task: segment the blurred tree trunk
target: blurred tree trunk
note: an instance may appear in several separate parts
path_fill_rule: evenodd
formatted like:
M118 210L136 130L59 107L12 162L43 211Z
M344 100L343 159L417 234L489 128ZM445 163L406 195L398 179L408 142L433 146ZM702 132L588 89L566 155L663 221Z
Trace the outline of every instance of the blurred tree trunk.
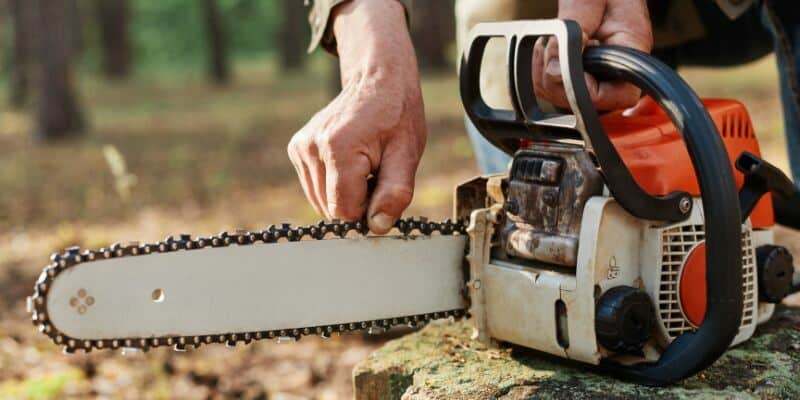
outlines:
M114 79L125 78L130 73L131 57L131 47L128 29L129 27L130 9L128 0L95 0L96 19L100 28L103 63L103 69L106 77Z
M65 2L66 6L65 10L66 14L67 26L65 33L68 37L70 55L76 59L82 54L84 47L82 26L82 14L78 0L58 0L55 2Z
M417 53L420 69L441 71L450 69L447 51L455 36L454 5L454 0L411 0L409 10L411 25L411 34Z
M40 140L53 140L81 135L84 127L84 119L73 88L74 79L71 61L74 49L70 30L73 28L69 10L71 0L21 0L35 6L37 31L36 50L38 69L37 79L38 93L38 107L36 121L35 137Z
M339 59L331 57L328 80L329 79L328 89L331 98L335 98L342 91L341 72L340 68Z
M281 0L283 15L278 36L278 44L280 65L283 70L288 70L301 68L306 60L305 51L310 37L308 25L306 19L307 12L302 0Z
M206 27L208 48L209 76L213 81L219 84L226 83L230 77L225 33L220 11L216 0L201 0Z
M20 108L24 106L27 101L29 96L30 75L30 66L32 49L32 40L33 26L31 1L27 0L9 0L9 10L13 26L13 58L11 66L9 88L10 89L9 100L10 105L15 108Z

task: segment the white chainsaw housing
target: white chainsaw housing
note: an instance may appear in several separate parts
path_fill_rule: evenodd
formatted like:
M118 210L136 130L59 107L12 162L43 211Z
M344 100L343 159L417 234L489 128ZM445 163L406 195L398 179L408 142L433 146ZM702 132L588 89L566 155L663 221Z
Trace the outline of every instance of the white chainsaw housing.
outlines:
M661 352L678 334L695 328L684 315L678 295L679 276L684 265L680 254L664 254L677 246L665 246L665 241L678 240L684 257L703 237L702 206L697 198L691 215L687 220L673 224L663 224L637 219L629 214L611 197L595 196L586 203L581 224L577 263L575 267L559 267L527 261L518 263L491 258L494 225L501 211L499 206L472 211L469 230L470 238L470 282L471 312L477 338L484 341L509 342L566 358L597 364L604 358L616 356L598 343L595 330L595 301L608 289L622 285L644 289L652 298L657 317L657 332L643 350L646 359L656 360ZM752 230L749 221L742 225L744 311L741 325L733 345L743 342L752 336L756 325L770 318L775 305L759 302L755 265L755 247L773 242L772 230ZM632 356L618 356L624 361Z

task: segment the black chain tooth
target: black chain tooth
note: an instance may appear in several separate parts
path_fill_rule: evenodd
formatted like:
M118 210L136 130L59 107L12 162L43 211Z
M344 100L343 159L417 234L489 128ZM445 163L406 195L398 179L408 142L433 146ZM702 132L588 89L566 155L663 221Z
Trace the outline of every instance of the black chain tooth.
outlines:
M338 334L365 329L380 328L387 329L400 324L416 326L434 319L452 317L456 318L469 317L469 312L461 309L386 319L280 330L183 337L106 339L100 340L80 340L64 335L48 320L45 299L52 281L63 271L81 263L119 257L144 255L153 253L200 249L208 246L221 247L234 244L247 245L258 242L275 243L282 238L292 242L308 237L318 240L324 240L328 234L344 239L352 230L362 235L367 235L369 230L366 220L343 222L335 219L330 222L321 221L315 225L294 228L286 222L279 227L272 225L265 230L258 232L239 230L232 234L224 231L215 236L192 239L191 235L183 234L168 237L162 242L141 244L134 242L124 245L118 243L96 250L69 247L62 253L53 253L49 258L51 262L43 270L34 286L32 322L44 334L68 353L73 353L78 350L136 348L145 352L152 348L170 346L179 351L198 347L203 344L220 343L235 346L238 342L249 343L256 340L286 337L298 340L303 336L314 335L326 338L334 333ZM465 220L459 219L435 223L422 217L418 219L410 218L398 219L394 226L403 236L410 236L415 230L424 236L436 232L443 234L466 234Z
M267 243L271 243L275 242L276 239L274 235L272 230L263 230L262 232L261 230L259 237L262 242Z
M319 240L322 238L321 229L317 226L312 226L308 228L308 234L312 239Z
M224 242L224 238L219 235L212 235L209 240L209 244L213 247L221 247L225 245Z

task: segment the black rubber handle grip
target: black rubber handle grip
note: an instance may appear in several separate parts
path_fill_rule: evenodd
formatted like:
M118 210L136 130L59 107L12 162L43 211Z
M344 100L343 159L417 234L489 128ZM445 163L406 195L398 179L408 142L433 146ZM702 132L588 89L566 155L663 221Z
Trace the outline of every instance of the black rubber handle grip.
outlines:
M610 370L649 385L665 385L693 375L709 366L725 352L738 332L743 310L741 232L739 203L733 173L728 155L715 125L698 97L676 72L650 55L633 49L613 46L588 47L584 53L583 62L586 70L600 80L619 80L633 83L658 102L682 134L698 179L702 199L706 233L706 279L707 305L705 318L697 331L682 334L671 343L657 362L625 366L610 362L602 364Z

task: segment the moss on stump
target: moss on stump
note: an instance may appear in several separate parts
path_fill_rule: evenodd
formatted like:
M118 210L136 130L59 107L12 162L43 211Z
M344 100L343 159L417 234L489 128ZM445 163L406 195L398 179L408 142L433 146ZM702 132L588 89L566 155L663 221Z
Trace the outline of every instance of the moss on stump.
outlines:
M800 308L781 307L777 310L771 321L759 327L754 337L745 343L730 350L712 366L699 375L671 387L661 388L645 387L610 377L587 365L571 362L522 348L512 347L490 348L469 339L471 328L468 322L435 322L420 331L387 343L354 369L355 398L359 400L388 399L420 400L425 399L525 399L533 398L572 399L602 398L607 399L665 398L800 399Z

